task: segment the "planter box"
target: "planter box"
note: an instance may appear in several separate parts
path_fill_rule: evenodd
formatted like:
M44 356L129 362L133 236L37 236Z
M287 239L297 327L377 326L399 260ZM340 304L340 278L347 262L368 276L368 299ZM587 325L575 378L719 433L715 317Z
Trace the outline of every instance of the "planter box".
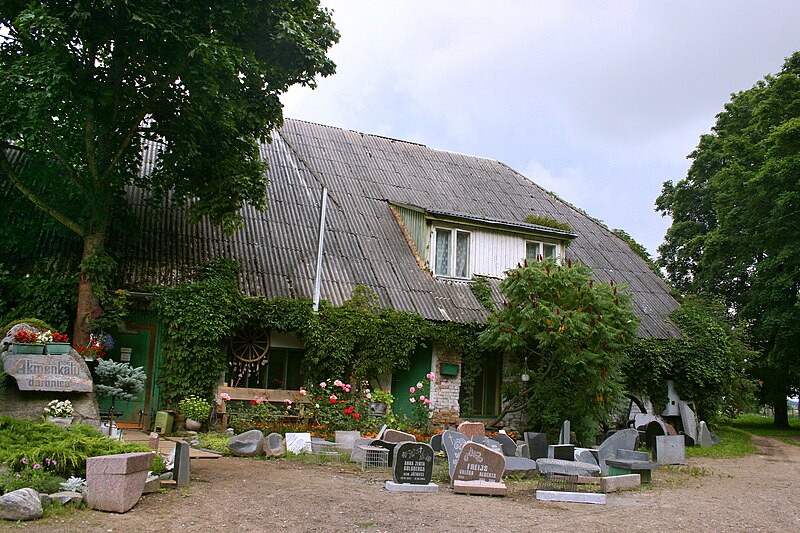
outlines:
M40 355L44 354L45 345L40 344L14 343L12 343L14 353L19 354L35 354Z
M46 343L46 352L49 354L53 354L55 355L68 353L71 347L69 343Z

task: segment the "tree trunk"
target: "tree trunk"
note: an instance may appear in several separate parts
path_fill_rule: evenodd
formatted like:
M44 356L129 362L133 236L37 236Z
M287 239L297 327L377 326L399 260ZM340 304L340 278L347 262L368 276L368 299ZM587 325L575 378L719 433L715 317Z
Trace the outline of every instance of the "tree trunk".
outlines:
M92 315L99 306L99 300L84 269L81 267L76 315L73 333L73 346L80 347L88 345L90 331L88 322ZM86 260L102 247L105 236L105 230L93 230L87 232L84 237L84 246L82 256L82 261Z
M774 411L774 426L780 428L789 428L788 411L787 403L785 397L783 402L778 401L774 402L772 406Z

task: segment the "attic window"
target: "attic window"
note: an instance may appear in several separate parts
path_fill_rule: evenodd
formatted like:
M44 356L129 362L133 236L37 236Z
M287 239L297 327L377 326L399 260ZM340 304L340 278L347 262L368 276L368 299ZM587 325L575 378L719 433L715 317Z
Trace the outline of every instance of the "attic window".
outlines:
M526 259L529 261L537 261L541 258L548 258L557 259L558 255L558 246L554 244L532 241L526 241Z
M470 277L469 257L470 253L470 232L446 228L436 227L434 231L433 270L436 276L466 279Z

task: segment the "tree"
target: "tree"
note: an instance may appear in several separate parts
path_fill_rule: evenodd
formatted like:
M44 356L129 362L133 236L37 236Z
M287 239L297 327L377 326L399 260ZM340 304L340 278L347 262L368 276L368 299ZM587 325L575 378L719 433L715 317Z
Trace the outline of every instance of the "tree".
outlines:
M245 201L260 209L266 208L265 164L259 158L258 141L269 138L270 131L283 122L279 96L294 84L314 86L316 75L330 76L336 67L325 53L339 37L328 12L315 0L233 1L130 0L126 2L48 0L37 2L14 0L0 3L0 173L32 203L82 239L82 268L74 339L77 344L87 337L86 318L97 303L97 290L89 283L86 262L101 255L114 217L124 210L124 189L131 184L147 189L153 196L186 206L193 221L205 217L230 231L240 223L237 211ZM155 140L160 147L148 173L142 173L144 144Z
M698 146L689 156L693 161L686 178L676 184L666 182L656 204L662 214L672 216L673 221L660 248L660 264L665 267L669 280L683 291L722 297L732 313L749 322L755 347L764 353L763 362L754 369L764 382L762 400L775 408L775 425L787 426L786 396L797 393L800 385L800 361L795 354L800 341L800 52L786 59L781 72L758 82L750 89L734 94L719 115L711 133L701 136Z
M528 416L528 425L542 430L558 427L564 419L569 419L582 440L593 442L598 422L603 422L623 396L623 377L621 373L625 347L635 336L638 319L629 307L630 297L612 283L601 283L593 280L590 269L580 264L557 265L552 259L511 270L499 286L505 298L503 306L488 317L486 329L480 339L485 348L512 354L520 364L517 377L523 372L529 376L529 381L516 384L509 388L503 414L525 409Z

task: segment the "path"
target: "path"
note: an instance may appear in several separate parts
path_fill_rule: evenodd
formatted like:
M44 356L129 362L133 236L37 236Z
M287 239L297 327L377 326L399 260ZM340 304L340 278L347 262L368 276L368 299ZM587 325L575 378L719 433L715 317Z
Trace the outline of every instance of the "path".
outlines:
M418 531L679 531L800 531L800 513L796 508L795 492L800 472L800 447L756 436L759 453L739 459L692 458L683 474L664 470L654 473L654 488L610 496L607 506L542 503L534 501L531 490L517 485L508 499L457 495L443 487L437 495L388 493L381 488L386 476L366 475L329 465L319 466L284 460L261 461L236 458L192 461L192 484L186 488L147 496L131 511L123 515L83 511L13 528L17 531L131 532L176 531ZM694 477L685 473L703 470L709 475Z

